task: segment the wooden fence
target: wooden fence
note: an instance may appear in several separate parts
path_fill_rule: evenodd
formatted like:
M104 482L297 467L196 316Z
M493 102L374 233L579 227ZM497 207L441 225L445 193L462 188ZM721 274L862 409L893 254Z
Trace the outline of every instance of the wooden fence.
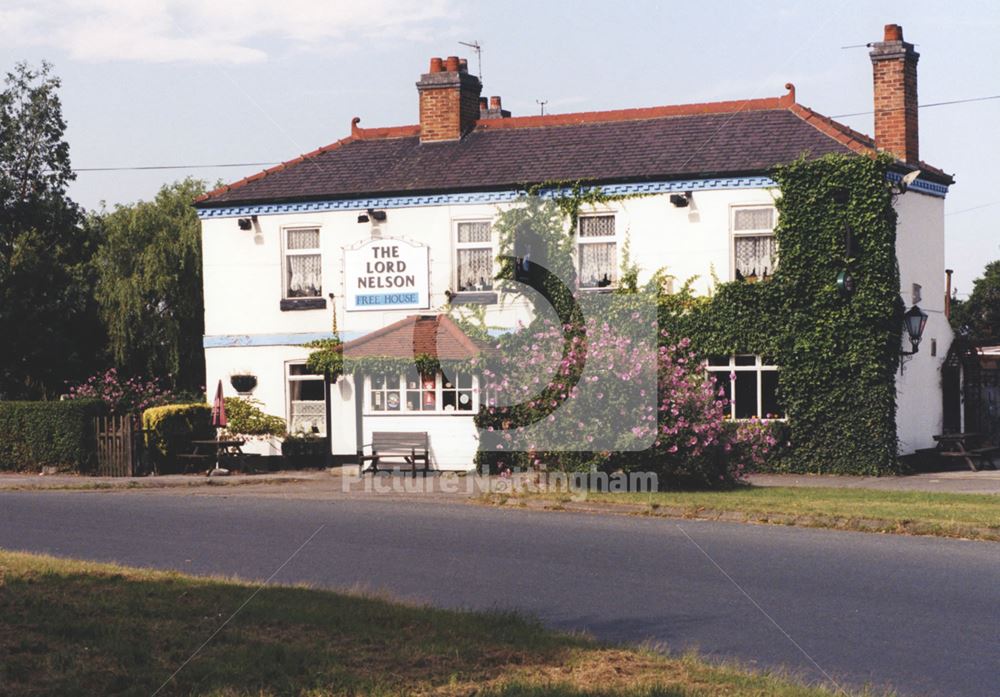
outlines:
M133 415L96 416L94 421L97 445L98 459L97 474L101 476L135 476L140 465L143 446L143 433L138 417Z

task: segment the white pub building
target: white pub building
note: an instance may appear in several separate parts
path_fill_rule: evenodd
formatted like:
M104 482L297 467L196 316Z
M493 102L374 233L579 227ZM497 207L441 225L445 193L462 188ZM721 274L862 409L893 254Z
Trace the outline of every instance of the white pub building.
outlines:
M796 103L794 86L777 98L524 117L511 117L498 97L480 98L482 85L459 58L435 58L417 83L418 125L363 129L355 118L347 138L207 194L195 204L202 222L207 385L221 379L229 395L233 375L253 375L264 411L286 418L290 431L324 435L338 461L350 461L374 431L427 432L433 469L472 469L477 440L472 418L479 406L478 375L351 374L330 385L306 369L307 341L330 337L333 314L350 356L470 358L483 349L443 313L450 306L484 308L488 326L511 327L528 316L526 306L504 301L492 288L497 240L492 221L530 185L551 181L593 183L609 194L647 193L583 211L576 232L578 278L582 287L615 287L625 239L643 280L661 266L680 279L698 276L697 291L710 292L713 274L724 281L772 273L776 261L774 187L768 173L774 165L831 153L870 155L885 150L896 157L895 178L918 172L898 199L897 253L904 303L917 304L929 316L921 349L897 377L900 454L930 446L942 427L941 365L952 339L945 313L944 198L953 178L918 160L916 54L897 25L888 25L884 41L873 44L875 138L863 135ZM775 370L755 356L733 356L724 371L734 371L732 416L742 418L774 412Z

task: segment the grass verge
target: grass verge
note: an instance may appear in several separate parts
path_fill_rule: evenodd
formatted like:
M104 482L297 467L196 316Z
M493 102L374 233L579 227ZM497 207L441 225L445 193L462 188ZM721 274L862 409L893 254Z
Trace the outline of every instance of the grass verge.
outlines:
M828 697L834 692L798 684L783 675L747 672L736 666L709 665L694 656L670 657L653 651L603 645L586 638L547 631L534 622L511 614L454 612L402 604L375 597L336 593L300 587L269 586L261 591L159 694L227 697L285 695L481 695L501 697L524 695L667 697L722 695L793 697ZM254 586L231 580L204 578L0 551L0 695L151 695L252 594Z
M530 492L486 495L479 501L500 505L525 505L558 510L590 510L670 517L821 527L872 532L924 535L1000 541L1000 496L984 494L957 494L833 488L748 487L728 491L712 492L588 493L585 500L565 493Z

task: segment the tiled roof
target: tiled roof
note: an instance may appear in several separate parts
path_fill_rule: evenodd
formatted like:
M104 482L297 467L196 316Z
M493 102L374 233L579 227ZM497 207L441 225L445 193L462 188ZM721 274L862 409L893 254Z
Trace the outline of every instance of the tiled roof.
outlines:
M792 85L788 94L777 98L613 111L483 120L460 141L420 143L419 126L361 129L354 120L350 137L207 194L196 204L200 207L252 203L485 190L504 190L538 183L578 181L603 183L767 174L775 165L793 161L802 155L817 157L830 153L876 154L874 140L796 103ZM924 173L943 184L951 183L950 176L921 162Z
M444 360L464 360L476 357L489 348L468 336L447 315L412 315L361 337L345 343L343 347L344 358L381 357L411 359L422 354Z

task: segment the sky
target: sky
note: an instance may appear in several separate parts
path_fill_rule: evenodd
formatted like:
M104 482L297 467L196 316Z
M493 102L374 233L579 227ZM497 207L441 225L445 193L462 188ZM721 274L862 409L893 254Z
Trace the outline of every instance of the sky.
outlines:
M366 127L417 123L416 82L432 56L462 55L477 69L475 52L458 42L481 43L484 95L500 95L514 115L537 114L544 100L546 113L556 113L777 96L789 80L797 86L797 101L830 117L872 110L871 64L864 44L881 39L885 23L899 23L919 53L919 97L922 104L1000 95L1000 59L993 50L1000 27L1000 2L911 2L903 3L841 2L626 2L371 0L0 0L0 69L7 72L17 61L51 61L58 76L74 168L174 166L178 169L104 172L80 171L69 194L89 209L152 198L161 185L188 176L229 182L260 170L262 166L195 168L191 165L280 162L347 136L354 115ZM987 262L1000 256L1000 178L1000 99L920 109L920 158L956 176L946 202L946 259L960 296L966 295ZM871 114L838 119L861 132L873 133Z

